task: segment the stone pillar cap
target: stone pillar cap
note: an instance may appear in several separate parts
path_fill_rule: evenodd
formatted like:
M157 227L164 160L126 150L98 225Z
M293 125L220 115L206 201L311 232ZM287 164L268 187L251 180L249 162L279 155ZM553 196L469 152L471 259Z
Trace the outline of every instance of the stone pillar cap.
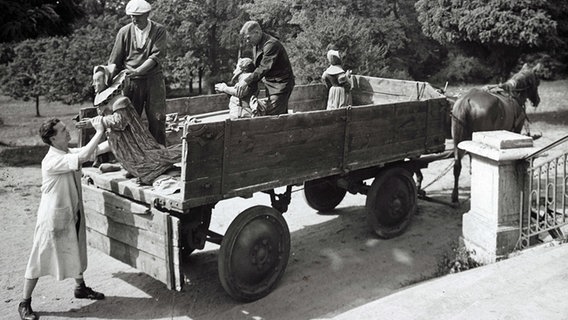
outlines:
M474 132L472 136L472 141L463 141L458 146L459 148L480 156L497 161L508 161L521 159L539 149L534 147L533 138L519 134L503 130L499 130L497 131L490 131Z

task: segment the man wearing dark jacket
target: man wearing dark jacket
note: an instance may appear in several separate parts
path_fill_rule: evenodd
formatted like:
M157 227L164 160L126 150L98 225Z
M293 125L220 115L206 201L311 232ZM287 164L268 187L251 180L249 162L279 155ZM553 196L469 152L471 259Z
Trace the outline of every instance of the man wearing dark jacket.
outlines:
M238 82L235 86L238 92L245 89L247 86L255 84L262 79L266 88L268 100L265 113L267 115L287 114L288 110L288 101L294 86L294 76L287 52L279 40L263 32L258 22L254 21L248 21L243 26L240 32L247 44L253 46L253 58L256 68L254 72L249 76Z

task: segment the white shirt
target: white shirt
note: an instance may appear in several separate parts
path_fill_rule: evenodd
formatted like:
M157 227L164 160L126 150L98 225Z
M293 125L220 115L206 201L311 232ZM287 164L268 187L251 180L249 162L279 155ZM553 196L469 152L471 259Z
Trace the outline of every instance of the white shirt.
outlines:
M37 221L32 248L25 275L28 280L51 274L59 280L67 278L79 278L87 266L85 219L82 207L81 182L81 173L78 153L81 149L70 148L68 152L63 151L51 146L42 163L42 193L37 215ZM75 227L80 218L80 228L79 233Z
M134 26L134 30L136 43L136 47L139 48L143 48L149 35L150 30L151 26L151 22L149 19L148 22L147 26L143 29L141 29L136 26Z

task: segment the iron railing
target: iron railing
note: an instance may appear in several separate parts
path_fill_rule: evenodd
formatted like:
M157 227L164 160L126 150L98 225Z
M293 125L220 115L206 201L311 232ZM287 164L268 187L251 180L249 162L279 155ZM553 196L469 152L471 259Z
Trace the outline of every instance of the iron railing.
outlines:
M568 225L568 211L567 207L568 199L568 153L564 153L558 156L545 158L540 156L544 153L553 149L568 140L568 136L565 137L526 157L528 166L524 180L524 186L521 192L520 225L520 238L516 249L524 249L541 242L540 237L547 232L554 239L565 240L561 227Z

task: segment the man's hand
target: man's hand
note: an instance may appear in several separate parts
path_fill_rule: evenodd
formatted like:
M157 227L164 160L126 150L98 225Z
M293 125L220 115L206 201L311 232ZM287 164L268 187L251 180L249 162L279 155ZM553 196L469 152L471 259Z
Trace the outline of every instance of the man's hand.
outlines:
M103 132L104 130L104 126L102 122L102 117L100 116L98 116L89 120L93 128L98 132Z
M248 87L247 83L243 81L240 81L234 86L237 92L237 96L242 96L244 92L247 88Z
M140 74L138 70L137 69L130 66L126 66L125 68L127 77L128 76L135 76Z
M219 83L215 84L215 90L218 92L224 93L227 87L227 84L225 83Z
M89 118L83 118L75 124L75 127L78 129L83 129L92 128L91 119Z

